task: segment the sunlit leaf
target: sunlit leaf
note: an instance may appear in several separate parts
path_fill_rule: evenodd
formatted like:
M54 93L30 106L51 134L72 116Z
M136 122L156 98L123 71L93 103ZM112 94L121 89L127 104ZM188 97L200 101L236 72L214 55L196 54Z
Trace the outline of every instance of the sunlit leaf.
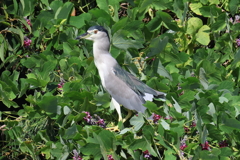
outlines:
M135 116L130 119L130 124L134 126L134 130L137 131L142 127L145 122L142 114L140 113L139 112L138 116Z
M196 40L203 45L208 45L210 41L210 35L209 37L210 30L209 26L205 25L201 27L196 35Z
M199 9L203 6L202 5L201 3L191 3L189 6L193 12L199 15L202 15Z
M189 34L195 34L198 30L199 29L201 28L203 24L202 20L196 17L192 17L194 18L190 18L187 22L187 31L185 31Z

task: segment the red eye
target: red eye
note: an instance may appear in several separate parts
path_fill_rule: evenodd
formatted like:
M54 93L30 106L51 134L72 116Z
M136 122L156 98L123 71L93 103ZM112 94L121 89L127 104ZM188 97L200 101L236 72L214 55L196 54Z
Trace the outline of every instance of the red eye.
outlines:
M97 34L98 30L94 30L94 33Z

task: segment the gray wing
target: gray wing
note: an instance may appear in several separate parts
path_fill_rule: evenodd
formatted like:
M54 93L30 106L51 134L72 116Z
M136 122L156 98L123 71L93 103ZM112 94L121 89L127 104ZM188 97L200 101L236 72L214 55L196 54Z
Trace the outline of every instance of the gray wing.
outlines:
M151 88L144 83L138 79L133 75L123 69L118 64L112 69L114 69L113 71L116 76L123 81L144 101L143 98L145 96L145 92L146 93L156 96L154 97L165 98L166 94L162 92L157 91Z

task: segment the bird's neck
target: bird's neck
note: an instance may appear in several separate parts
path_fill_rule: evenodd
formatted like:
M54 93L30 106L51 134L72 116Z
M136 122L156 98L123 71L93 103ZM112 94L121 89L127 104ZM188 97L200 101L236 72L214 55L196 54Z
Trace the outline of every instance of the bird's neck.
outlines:
M110 54L109 52L110 44L109 39L106 37L105 37L100 40L94 42L93 45L93 49L94 57L96 54L96 56L100 54Z

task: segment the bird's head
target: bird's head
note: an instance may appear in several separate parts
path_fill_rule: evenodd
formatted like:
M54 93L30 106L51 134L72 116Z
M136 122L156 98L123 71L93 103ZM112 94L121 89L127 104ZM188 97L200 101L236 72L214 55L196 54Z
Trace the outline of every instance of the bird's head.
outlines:
M83 34L77 37L76 39L85 39L93 41L101 40L103 38L107 37L109 40L109 36L107 31L104 27L100 26L93 26L89 28L86 33Z

